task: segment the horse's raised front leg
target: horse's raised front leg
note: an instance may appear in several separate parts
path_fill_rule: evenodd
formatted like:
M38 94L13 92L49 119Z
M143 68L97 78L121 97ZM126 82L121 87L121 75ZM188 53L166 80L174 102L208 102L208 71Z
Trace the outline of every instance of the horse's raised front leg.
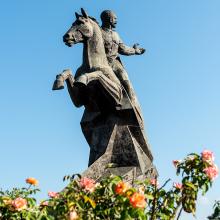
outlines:
M64 89L64 84L65 80L69 79L67 78L72 78L71 81L73 81L72 84L74 81L73 77L71 71L72 70L66 69L68 70L65 70L60 74L57 75L53 85L52 90L59 90Z
M65 70L60 74L56 76L56 80L54 81L53 88L51 89L56 90L60 90L64 88L64 82L66 81L67 86L69 94L73 103L76 107L81 107L83 104L81 100L79 89L74 84L74 78L72 74L71 70L67 69L68 70Z

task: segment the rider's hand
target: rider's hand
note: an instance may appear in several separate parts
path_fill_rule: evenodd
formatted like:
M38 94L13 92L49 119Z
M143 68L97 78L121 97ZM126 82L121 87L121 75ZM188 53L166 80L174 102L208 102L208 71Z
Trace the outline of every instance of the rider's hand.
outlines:
M134 44L133 48L135 49L135 54L140 55L144 53L145 51L145 49L143 48L137 47L140 45L138 44Z

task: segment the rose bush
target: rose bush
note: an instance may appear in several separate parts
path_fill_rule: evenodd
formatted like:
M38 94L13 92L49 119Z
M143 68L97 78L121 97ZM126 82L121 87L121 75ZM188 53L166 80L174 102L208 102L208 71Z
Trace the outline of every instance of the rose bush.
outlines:
M29 188L24 188L18 189L20 188L15 188L10 191L9 190L5 191L0 190L0 219L5 220L18 220L23 219L27 220L36 219L41 216L41 213L38 205L37 204L36 200L33 196L39 191L39 188L38 190L34 184L32 190L31 186L33 186L31 184Z
M65 176L64 179L70 181L66 188L60 192L48 192L49 198L43 201L38 205L32 195L39 191L36 187L38 181L32 177L25 180L29 184L29 188L15 189L11 191L0 191L0 219L3 220L23 219L28 220L36 219L41 220L51 220L60 219L75 220L79 219L92 220L104 219L109 220L115 220L119 219L124 220L134 219L145 220L158 220L156 219L167 220L178 219L183 211L190 213L195 214L196 210L196 202L199 191L205 194L211 186L213 181L218 176L218 169L214 162L214 156L212 152L205 150L200 155L196 154L190 154L183 160L175 160L173 163L176 169L177 175L181 175L182 179L181 183L174 182L169 185L170 179L160 186L157 179L147 179L143 182L137 181L130 185L124 181L121 177L115 176L111 176L97 183L93 180L79 175Z

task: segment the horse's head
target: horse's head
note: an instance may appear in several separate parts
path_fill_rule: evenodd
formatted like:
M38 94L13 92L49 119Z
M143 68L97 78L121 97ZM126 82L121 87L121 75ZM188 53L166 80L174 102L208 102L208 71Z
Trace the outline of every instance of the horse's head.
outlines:
M88 15L84 10L85 9L81 9L82 15L80 15L77 13L75 13L76 19L74 23L73 23L71 27L66 33L63 37L63 40L66 45L70 47L74 44L81 42L83 42L87 39L93 36L93 27L92 22Z

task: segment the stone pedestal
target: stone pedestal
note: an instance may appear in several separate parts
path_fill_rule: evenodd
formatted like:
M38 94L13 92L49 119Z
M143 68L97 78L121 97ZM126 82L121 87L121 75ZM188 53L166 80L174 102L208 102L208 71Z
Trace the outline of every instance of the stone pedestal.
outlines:
M157 171L152 163L153 159L150 149L145 137L144 132L138 125L130 125L129 121L124 119L125 124L122 122L120 117L110 116L112 117L108 117L110 121L107 120L103 125L102 123L97 127L93 127L92 133L96 136L94 137L90 136L90 140L100 149L95 149L91 148L90 161L92 161L93 154L98 155L98 159L93 162L89 167L82 175L97 180L97 181L103 178L112 174L122 176L125 181L132 183L136 179L142 180L148 177L153 177L157 176ZM102 131L103 136L96 137L100 131ZM98 145L94 140L100 140ZM85 132L85 130L82 123L82 127ZM106 142L108 144L105 146ZM108 128L108 131L105 129ZM92 146L90 143L90 147Z

